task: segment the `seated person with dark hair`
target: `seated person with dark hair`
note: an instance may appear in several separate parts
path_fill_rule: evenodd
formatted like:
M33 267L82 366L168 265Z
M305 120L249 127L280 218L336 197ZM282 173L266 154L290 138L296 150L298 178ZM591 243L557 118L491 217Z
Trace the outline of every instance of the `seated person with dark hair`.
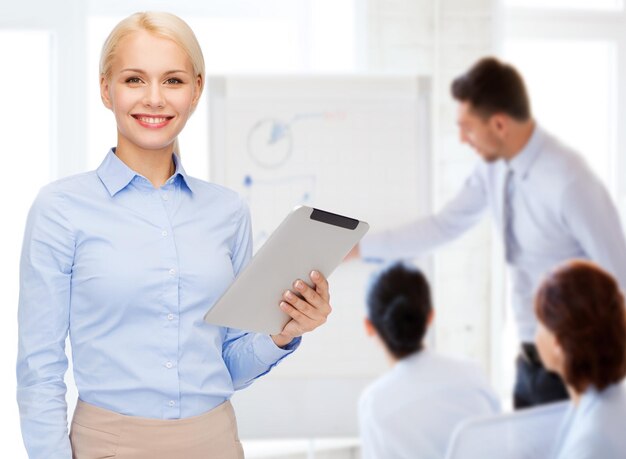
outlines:
M586 261L573 261L559 267L544 280L537 293L535 301L535 311L540 323L536 335L536 345L545 367L561 376L570 394L572 402L558 433L552 456L559 459L614 459L626 457L626 389L621 383L626 375L626 316L623 296L615 279L596 265Z
M368 316L365 320L366 332L381 342L392 364L393 368L370 385L363 393L359 405L359 417L363 459L417 459L444 458L450 436L458 423L470 417L491 414L499 410L499 402L480 369L473 364L441 356L424 348L423 340L433 316L428 282L420 271L397 263L376 278L368 294L367 303Z

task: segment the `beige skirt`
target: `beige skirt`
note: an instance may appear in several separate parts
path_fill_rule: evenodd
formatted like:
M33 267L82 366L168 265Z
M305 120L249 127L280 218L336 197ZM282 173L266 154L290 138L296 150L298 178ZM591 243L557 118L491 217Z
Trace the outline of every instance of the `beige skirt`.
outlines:
M241 459L245 456L238 435L234 411L229 400L203 415L175 420L161 420L123 415L85 403L79 400L74 415L71 427L70 438L74 459L102 459L106 458L129 459Z

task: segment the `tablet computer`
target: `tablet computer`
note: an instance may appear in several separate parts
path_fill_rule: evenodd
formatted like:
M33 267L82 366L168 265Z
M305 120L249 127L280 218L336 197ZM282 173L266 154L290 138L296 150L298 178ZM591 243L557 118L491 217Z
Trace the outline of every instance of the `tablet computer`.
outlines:
M204 317L205 321L212 324L248 331L270 334L279 334L291 317L279 308L284 291L290 288L293 292L292 283L299 278L311 286L310 271L317 270L327 278L369 229L369 224L356 219L305 206L300 206L290 213L268 239L240 274Z

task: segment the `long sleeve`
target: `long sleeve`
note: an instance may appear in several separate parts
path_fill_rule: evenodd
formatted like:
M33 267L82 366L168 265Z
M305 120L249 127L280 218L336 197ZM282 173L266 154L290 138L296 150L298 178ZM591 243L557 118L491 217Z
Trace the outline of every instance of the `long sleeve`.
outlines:
M17 398L19 406L23 439L30 459L72 458L67 429L67 408L65 398L66 388L63 378L69 364L64 350L69 324L70 286L74 248L74 240L68 223L61 210L61 198L48 192L44 188L33 204L26 225L20 268L20 292L18 316L19 328L19 337L17 367Z
M454 198L450 201L436 214L422 218L400 227L367 236L361 241L360 248L363 258L388 259L408 259L422 256L459 236L478 222L487 207L487 191L480 164L466 180L463 186Z
M277 347L269 335L247 333L234 329L228 329L223 345L223 356L232 378L235 390L244 388L251 384L254 380L270 371L278 362L291 353L299 346L301 338L294 339L285 349ZM239 222L232 252L233 270L237 276L252 258L252 241L250 217L247 205L242 201Z
M618 213L607 191L598 179L591 180L587 179L583 180L575 179L565 190L563 197L563 216L572 233L589 259L597 263L615 276L622 290L626 292L626 242Z

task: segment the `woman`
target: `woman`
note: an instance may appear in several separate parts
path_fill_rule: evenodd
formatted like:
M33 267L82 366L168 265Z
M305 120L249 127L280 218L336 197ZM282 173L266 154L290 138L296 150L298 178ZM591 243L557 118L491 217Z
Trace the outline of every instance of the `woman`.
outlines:
M624 421L626 417L626 391L622 383L626 372L626 319L623 296L615 279L595 264L585 261L572 261L556 269L544 281L536 294L535 309L539 322L536 337L536 343L541 359L546 367L561 376L565 383L571 398L571 404L557 436L552 457L560 459L609 459L626 457L626 437L624 433Z
M367 334L376 337L386 351L393 368L367 388L360 399L359 414L363 458L397 459L444 458L448 441L458 423L470 417L494 413L499 410L499 403L479 368L472 364L441 356L424 348L424 337L433 317L428 283L422 273L398 263L377 276L368 294L367 303L368 317L364 320Z
M204 59L192 30L178 17L164 13L138 13L120 21L107 39L102 50L100 87L103 104L113 112L117 125L117 143L97 170L60 180L43 188L29 213L22 254L19 317L18 396L24 441L30 458L173 458L242 457L233 410L228 401L235 390L246 387L298 347L300 336L324 323L330 311L327 279L317 272L311 274L312 289L298 279L279 306L293 318L279 334L271 337L212 326L201 319L251 258L250 215L244 203L233 191L187 176L174 149L176 139L197 105L204 85ZM79 398L69 438L67 432L64 374L68 366L64 343L69 333Z

